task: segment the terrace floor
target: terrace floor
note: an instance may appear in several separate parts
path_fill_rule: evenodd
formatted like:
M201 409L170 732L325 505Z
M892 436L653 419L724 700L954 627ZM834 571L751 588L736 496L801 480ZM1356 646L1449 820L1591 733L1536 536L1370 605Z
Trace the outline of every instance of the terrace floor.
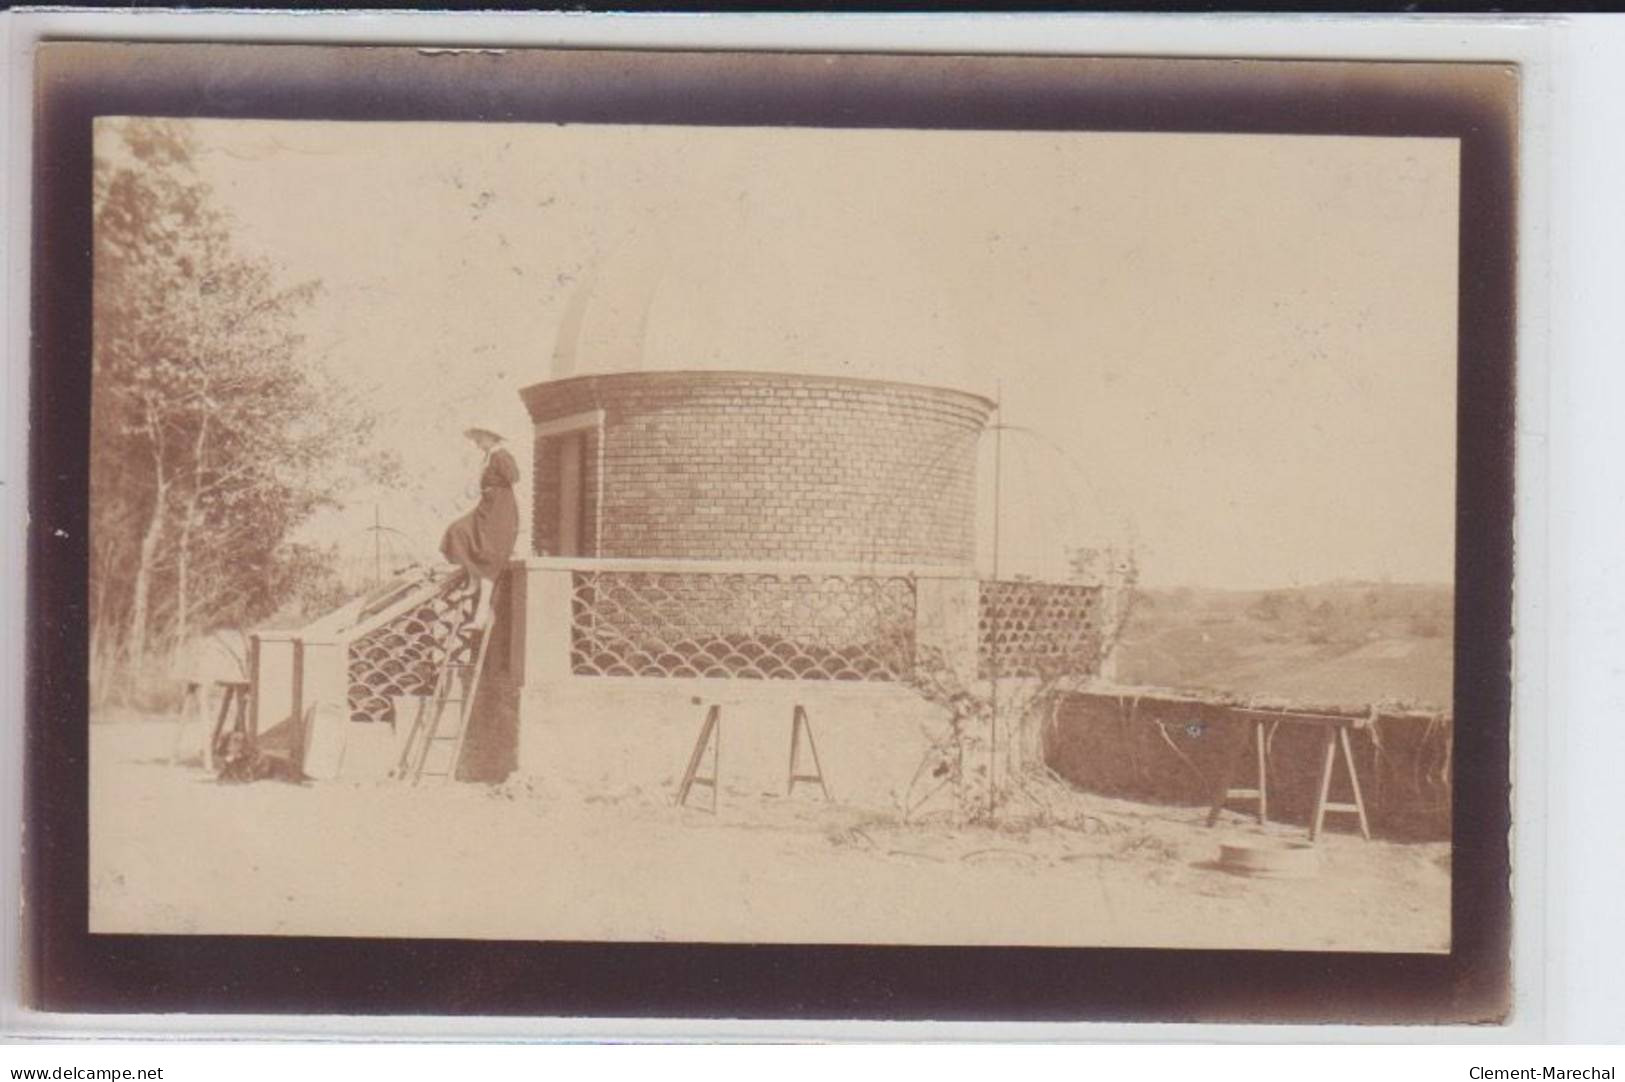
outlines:
M824 805L807 789L795 798L724 788L719 814L672 807L668 791L569 792L525 783L412 788L390 783L219 785L195 766L168 764L172 722L126 721L91 725L91 930L105 932L676 941L856 942L1261 948L1368 951L1445 951L1449 945L1449 844L1401 845L1336 834L1323 839L1320 875L1299 881L1243 879L1213 867L1221 838L1253 830L1239 816L1213 830L1202 826L1203 811L1084 797L1091 817L1083 828L1012 831L900 824L883 810Z

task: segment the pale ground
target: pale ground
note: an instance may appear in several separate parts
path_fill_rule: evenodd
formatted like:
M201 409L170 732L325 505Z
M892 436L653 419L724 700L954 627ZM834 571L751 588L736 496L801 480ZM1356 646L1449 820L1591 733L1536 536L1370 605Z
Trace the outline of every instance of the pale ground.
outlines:
M1441 952L1449 947L1449 845L1395 845L1337 833L1323 839L1319 877L1296 881L1241 878L1213 867L1221 838L1253 832L1238 816L1213 831L1201 825L1202 811L1079 796L1091 815L1082 828L1015 832L898 825L884 813L824 804L805 786L795 799L725 788L719 814L672 807L670 791L551 792L528 782L412 788L390 782L220 785L196 767L167 764L175 727L167 721L91 725L91 931L478 938L1139 946Z

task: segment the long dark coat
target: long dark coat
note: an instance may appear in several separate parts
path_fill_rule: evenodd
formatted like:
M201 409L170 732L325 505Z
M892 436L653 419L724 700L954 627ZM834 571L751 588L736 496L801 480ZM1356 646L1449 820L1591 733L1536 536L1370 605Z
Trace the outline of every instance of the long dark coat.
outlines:
M448 561L488 580L493 580L506 566L513 553L518 535L518 511L512 487L520 477L514 458L505 449L497 448L488 457L480 479L481 497L476 509L452 522L443 536L441 552Z

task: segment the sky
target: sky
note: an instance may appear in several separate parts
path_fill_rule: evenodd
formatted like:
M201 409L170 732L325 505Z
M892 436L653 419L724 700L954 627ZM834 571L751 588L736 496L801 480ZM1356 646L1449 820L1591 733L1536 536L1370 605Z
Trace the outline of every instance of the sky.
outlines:
M351 506L310 526L364 553L374 509L413 553L432 555L444 522L465 507L478 460L457 433L479 422L529 444L518 388L562 375L638 369L741 368L899 379L957 387L997 398L1005 431L983 441L983 567L988 568L995 442L998 446L1002 573L1057 574L1067 545L1132 545L1146 584L1252 588L1351 579L1449 583L1453 576L1458 148L1455 140L1143 133L1071 133L199 120L200 170L232 217L243 250L271 260L290 281L321 279L322 295L305 317L311 357L360 389L384 416L379 439L401 452L409 481L397 491L360 493ZM560 326L572 306L581 320L560 348Z

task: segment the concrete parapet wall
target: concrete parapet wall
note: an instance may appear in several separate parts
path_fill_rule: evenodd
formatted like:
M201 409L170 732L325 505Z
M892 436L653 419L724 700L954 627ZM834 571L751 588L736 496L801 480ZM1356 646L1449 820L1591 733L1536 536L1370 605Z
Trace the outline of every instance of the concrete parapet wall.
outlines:
M632 795L673 799L710 704L722 706L721 776L723 805L730 793L785 794L793 709L798 703L807 709L823 773L834 797L843 804L889 810L906 787L927 749L926 729L942 723L938 711L907 688L870 685L846 686L832 683L578 677L526 685L520 703L518 773L543 788L602 798ZM821 799L816 786L801 784L795 789L800 799ZM709 791L695 790L692 804L709 805ZM708 756L701 772L711 769Z

